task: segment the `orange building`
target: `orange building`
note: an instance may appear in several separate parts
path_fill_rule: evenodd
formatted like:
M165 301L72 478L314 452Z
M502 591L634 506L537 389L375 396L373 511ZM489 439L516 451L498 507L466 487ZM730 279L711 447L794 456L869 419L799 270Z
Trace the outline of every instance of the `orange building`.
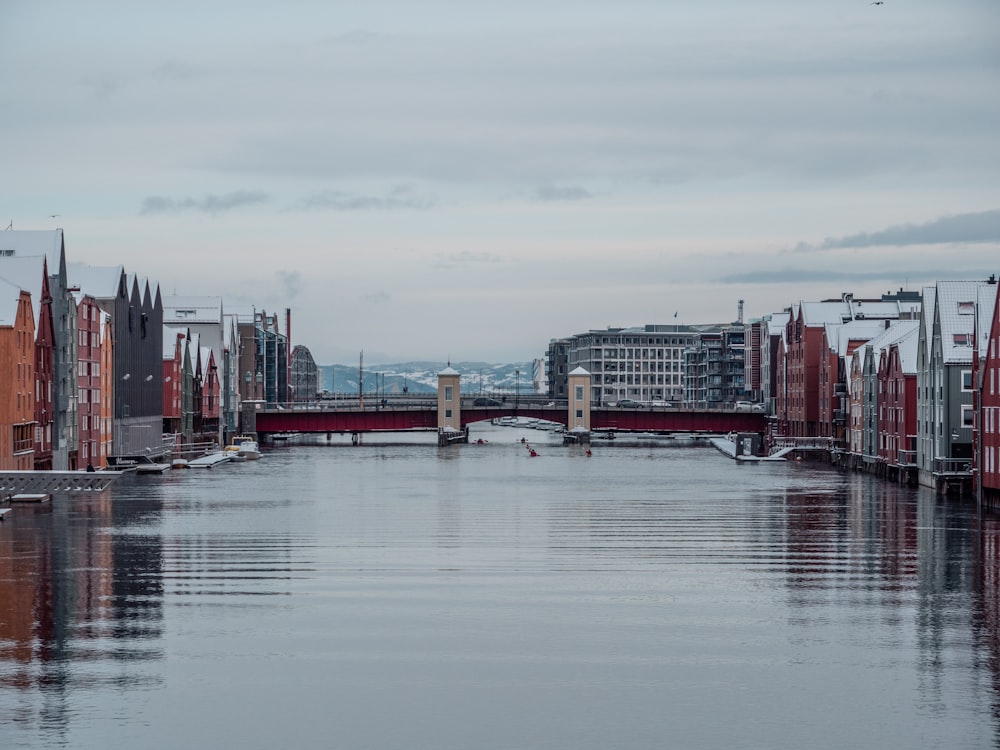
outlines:
M0 385L0 470L34 470L35 401L33 397L35 389L35 352L34 319L31 295L20 287L0 279Z

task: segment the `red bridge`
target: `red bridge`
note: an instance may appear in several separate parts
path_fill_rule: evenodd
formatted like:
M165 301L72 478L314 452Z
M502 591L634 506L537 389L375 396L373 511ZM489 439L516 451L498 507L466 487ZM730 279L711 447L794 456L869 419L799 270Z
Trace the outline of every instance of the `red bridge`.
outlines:
M438 413L436 401L412 399L404 402L395 401L382 405L340 404L336 402L322 402L306 404L257 405L255 431L261 435L280 433L350 433L402 431L438 431ZM712 433L721 434L732 432L764 433L766 424L765 414L724 410L673 408L638 408L622 409L591 407L590 424L592 430L680 433ZM568 414L566 405L520 403L486 407L462 405L460 415L462 428L474 423L508 416L539 419L567 425Z

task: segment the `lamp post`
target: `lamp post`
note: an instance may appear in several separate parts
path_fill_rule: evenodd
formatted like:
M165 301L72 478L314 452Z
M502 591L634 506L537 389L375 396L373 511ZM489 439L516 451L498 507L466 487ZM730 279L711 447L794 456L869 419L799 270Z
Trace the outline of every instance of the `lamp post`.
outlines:
M519 368L515 370L516 379L515 402L515 411L517 411L519 407L519 391L520 393L519 380L520 373Z

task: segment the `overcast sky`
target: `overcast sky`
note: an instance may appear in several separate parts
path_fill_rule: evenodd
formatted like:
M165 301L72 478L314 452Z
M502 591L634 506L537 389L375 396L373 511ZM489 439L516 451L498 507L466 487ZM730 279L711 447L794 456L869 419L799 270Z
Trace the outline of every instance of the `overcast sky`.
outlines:
M434 0L145 2L0 0L0 219L18 229L64 228L69 261L113 265L159 280L163 294L220 295L228 302L293 313L293 342L308 345L320 363L403 359L513 361L542 356L549 339L609 326L733 321L742 297L747 318L850 290L862 297L942 279L975 279L1000 271L1000 3L990 0L784 1L563 0L495 3Z

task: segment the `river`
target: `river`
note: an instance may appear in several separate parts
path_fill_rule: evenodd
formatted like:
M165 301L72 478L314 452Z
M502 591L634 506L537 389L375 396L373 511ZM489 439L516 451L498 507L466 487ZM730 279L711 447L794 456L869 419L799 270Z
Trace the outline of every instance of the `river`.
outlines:
M56 495L49 504L16 508L0 526L0 748L349 748L446 750L692 748L1000 748L1000 518L961 502L808 463L737 464L702 443L633 440L595 441L592 455L539 431L483 426L472 434L489 442L438 448L430 436L367 438L359 447L342 438L266 447L261 461L121 479L100 495ZM531 458L522 437L540 454Z

